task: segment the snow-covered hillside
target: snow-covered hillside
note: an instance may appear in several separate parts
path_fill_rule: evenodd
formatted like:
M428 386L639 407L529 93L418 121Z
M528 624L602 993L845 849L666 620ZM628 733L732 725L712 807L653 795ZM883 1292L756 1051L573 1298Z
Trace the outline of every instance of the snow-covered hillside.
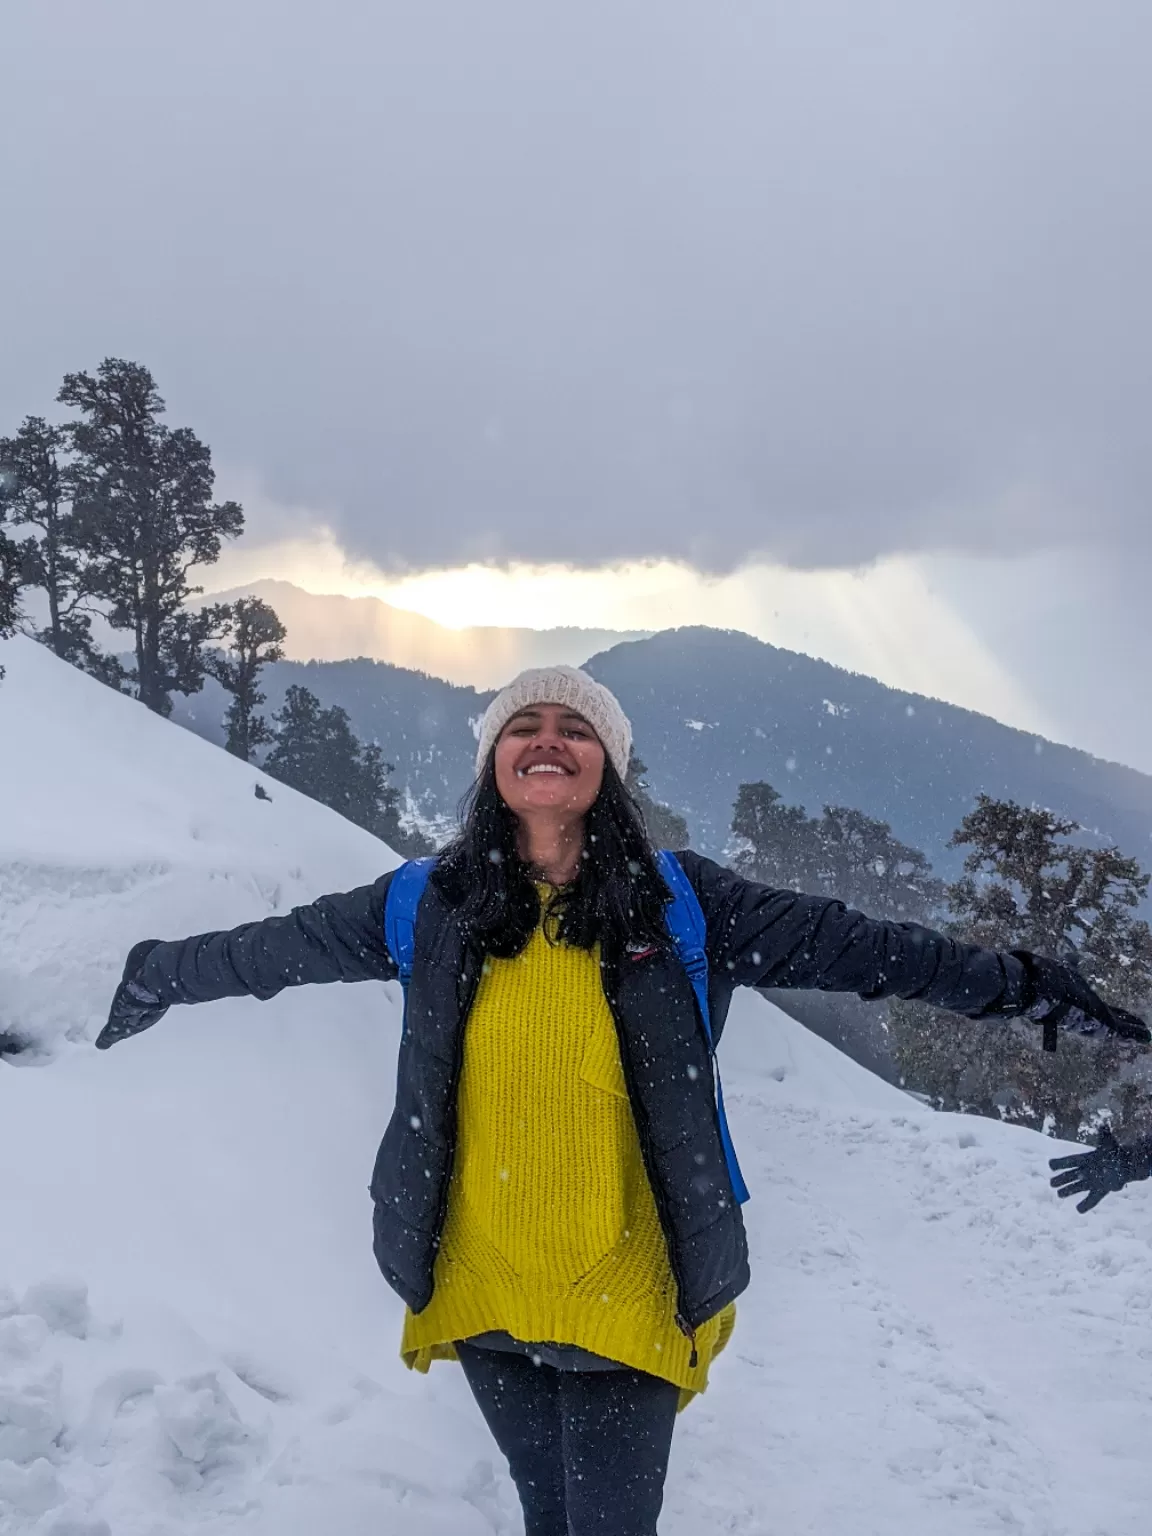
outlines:
M509 1484L456 1368L411 1378L396 1360L401 1308L378 1277L370 1252L367 1177L390 1099L400 1007L391 987L335 987L173 1012L151 1032L101 1055L90 1046L130 942L241 921L374 876L391 855L363 832L268 780L269 803L253 795L260 774L56 662L26 641L0 647L9 674L0 693L0 1022L26 1049L0 1068L0 1523L4 1536L315 1536L480 1536L519 1531ZM670 1534L908 1536L1136 1536L1152 1503L1152 1195L1144 1185L1082 1219L1050 1196L1044 1161L1054 1146L1023 1130L927 1113L751 995L735 1007L724 1047L732 1116L754 1197L748 1212L756 1273L731 1347L678 1427L663 1530Z

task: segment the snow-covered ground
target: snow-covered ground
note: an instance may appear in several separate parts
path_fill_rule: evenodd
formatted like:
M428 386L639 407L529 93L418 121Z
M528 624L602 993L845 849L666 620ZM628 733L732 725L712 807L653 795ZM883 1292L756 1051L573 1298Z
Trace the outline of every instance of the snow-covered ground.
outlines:
M389 1106L400 1009L393 988L337 986L171 1013L154 1031L100 1055L90 1046L131 941L235 923L374 876L390 856L363 832L269 780L270 804L254 797L257 772L75 673L25 641L0 646L0 693L0 1029L30 1046L0 1073L0 1527L5 1536L315 1536L479 1536L520 1531L507 1478L455 1367L412 1378L396 1359L401 1312L370 1256L367 1176ZM1082 1219L1049 1193L1045 1160L1055 1147L1024 1130L925 1112L752 995L735 1007L723 1048L732 1117L754 1198L747 1210L756 1269L732 1345L715 1367L712 1389L680 1419L662 1529L675 1536L705 1533L1118 1536L1144 1531L1152 1501L1152 1196L1142 1185Z

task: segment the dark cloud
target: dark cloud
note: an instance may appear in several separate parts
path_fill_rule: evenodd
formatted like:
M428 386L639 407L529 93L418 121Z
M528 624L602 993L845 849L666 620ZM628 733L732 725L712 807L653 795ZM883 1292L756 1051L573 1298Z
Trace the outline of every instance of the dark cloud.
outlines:
M61 373L114 352L150 362L179 419L195 421L222 460L259 476L274 497L325 510L350 551L399 568L479 557L600 561L670 554L719 570L760 552L798 563L840 563L910 549L1035 549L1082 539L1147 557L1151 495L1152 91L1152 8L1143 0L1088 6L1077 0L901 0L731 4L719 0L615 0L614 4L209 0L178 8L145 0L8 0L1 109L6 313L0 407L5 423L46 404Z

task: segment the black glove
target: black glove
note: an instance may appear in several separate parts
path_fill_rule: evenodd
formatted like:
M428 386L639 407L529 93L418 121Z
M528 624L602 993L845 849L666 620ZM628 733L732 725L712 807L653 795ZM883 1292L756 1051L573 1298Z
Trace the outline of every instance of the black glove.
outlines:
M1029 997L1023 1009L1024 1016L1043 1025L1045 1050L1056 1050L1057 1031L1061 1027L1089 1035L1103 1029L1120 1038L1147 1044L1152 1042L1152 1034L1142 1020L1133 1014L1103 1002L1074 967L1025 951L1013 951L1013 956L1022 963L1028 975Z
M1095 1151L1050 1159L1050 1168L1057 1173L1050 1181L1062 1199L1082 1194L1086 1197L1078 1203L1077 1211L1086 1212L1099 1204L1108 1193L1120 1190L1126 1183L1148 1179L1152 1170L1152 1141L1142 1141L1127 1147L1118 1143L1108 1127L1100 1133Z
M161 1004L158 996L139 981L139 976L147 957L160 941L147 939L133 946L127 958L121 982L113 998L108 1020L95 1042L97 1049L107 1049L116 1043L146 1029L163 1017L167 1010L167 1005Z

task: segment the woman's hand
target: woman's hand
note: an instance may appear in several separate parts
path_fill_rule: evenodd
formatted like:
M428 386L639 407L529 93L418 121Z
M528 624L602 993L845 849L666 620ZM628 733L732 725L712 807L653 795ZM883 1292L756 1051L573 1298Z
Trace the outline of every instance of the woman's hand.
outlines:
M1127 1147L1118 1143L1109 1128L1101 1131L1095 1151L1050 1159L1050 1168L1057 1174L1050 1181L1061 1198L1084 1195L1076 1207L1079 1212L1086 1212L1099 1204L1108 1193L1120 1190L1126 1183L1148 1179L1152 1170L1152 1142L1142 1141Z
M108 1049L114 1044L146 1029L163 1017L168 1007L160 1003L158 996L139 981L139 976L146 958L159 941L147 940L134 945L127 958L121 982L113 998L108 1020L95 1042L98 1049Z
M1072 966L1041 956L1022 951L1013 951L1027 971L1031 995L1023 1016L1044 1026L1053 1043L1048 1047L1054 1049L1055 1030L1060 1027L1089 1035L1101 1028L1119 1038L1146 1044L1152 1042L1152 1033L1141 1019L1123 1009L1107 1004Z

